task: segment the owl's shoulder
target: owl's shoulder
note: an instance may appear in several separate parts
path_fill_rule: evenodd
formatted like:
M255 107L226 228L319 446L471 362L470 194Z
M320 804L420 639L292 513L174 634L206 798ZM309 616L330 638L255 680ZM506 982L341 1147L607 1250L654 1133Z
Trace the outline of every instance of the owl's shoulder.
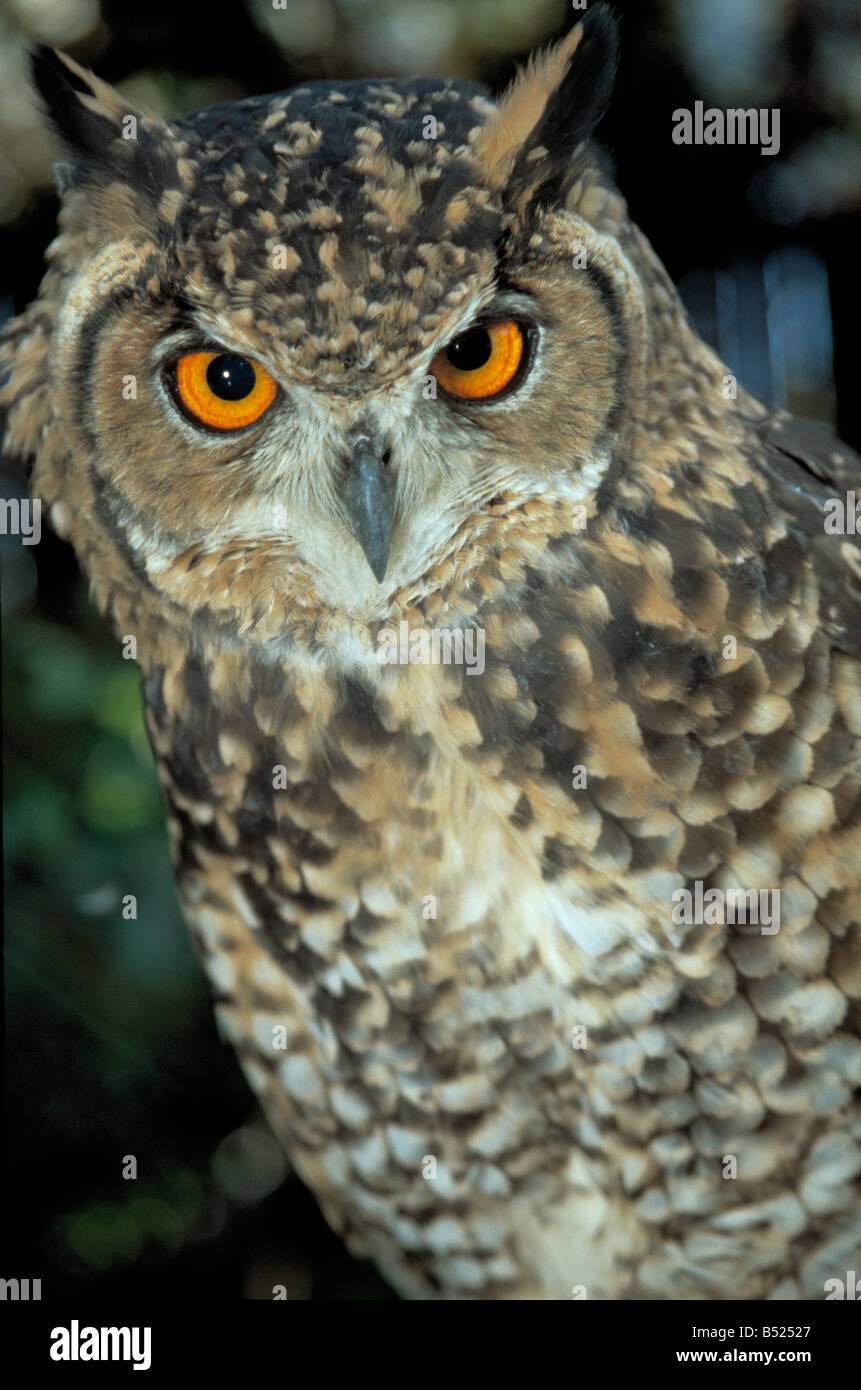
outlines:
M766 481L775 508L786 518L787 529L799 536L819 585L819 625L836 648L861 660L861 456L832 434L826 426L814 421L799 418L779 409L764 409L752 423L759 448L759 471Z

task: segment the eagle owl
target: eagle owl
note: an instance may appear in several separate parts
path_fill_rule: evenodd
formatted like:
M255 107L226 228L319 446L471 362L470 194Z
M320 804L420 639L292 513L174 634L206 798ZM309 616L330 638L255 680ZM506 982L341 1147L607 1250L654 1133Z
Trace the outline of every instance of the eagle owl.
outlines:
M165 796L179 895L220 1019L268 1118L334 1229L407 1297L468 1299L818 1298L861 1257L861 559L856 539L828 528L826 503L860 486L859 460L828 436L725 386L727 369L693 332L666 272L629 216L591 137L610 96L616 61L615 21L602 7L525 67L499 101L476 84L450 80L323 82L205 109L175 122L134 111L109 86L60 53L38 51L34 80L65 149L61 222L38 297L5 332L6 452L32 463L32 489L77 553L99 607L123 641L134 637L149 728Z

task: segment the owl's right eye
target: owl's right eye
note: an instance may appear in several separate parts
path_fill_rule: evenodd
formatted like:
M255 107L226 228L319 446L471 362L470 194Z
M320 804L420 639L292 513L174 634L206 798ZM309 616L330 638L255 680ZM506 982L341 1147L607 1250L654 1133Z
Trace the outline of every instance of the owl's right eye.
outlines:
M271 405L277 393L277 385L273 377L260 363L236 354L200 350L184 354L173 363L169 373L169 379L175 396L185 413L197 422L215 430L232 431L241 429L257 421Z

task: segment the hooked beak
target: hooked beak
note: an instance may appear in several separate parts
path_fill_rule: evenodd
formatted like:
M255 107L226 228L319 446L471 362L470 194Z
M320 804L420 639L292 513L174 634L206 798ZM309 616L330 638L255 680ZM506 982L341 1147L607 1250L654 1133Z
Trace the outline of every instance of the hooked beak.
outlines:
M367 435L356 436L355 446L348 460L348 470L343 496L351 527L378 582L382 582L388 562L394 514L394 479L389 465L390 451L381 449Z

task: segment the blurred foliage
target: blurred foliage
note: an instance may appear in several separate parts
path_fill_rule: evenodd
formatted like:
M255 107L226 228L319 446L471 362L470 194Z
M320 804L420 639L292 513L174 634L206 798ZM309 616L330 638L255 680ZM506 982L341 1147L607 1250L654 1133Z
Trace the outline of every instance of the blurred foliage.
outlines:
M391 1298L369 1267L348 1258L295 1178L261 1120L230 1049L219 1044L207 993L174 897L158 783L141 716L137 673L92 611L70 550L46 531L31 549L1 536L8 1130L1 1274L43 1278L43 1298L85 1288L172 1297L196 1293L271 1298L273 1284L285 1284L290 1298ZM726 261L765 267L790 244L821 269L817 331L834 332L834 374L797 398L814 414L834 415L849 441L859 438L859 399L850 365L856 317L842 286L856 273L857 227L848 215L859 206L859 47L843 0L635 0L622 4L624 47L617 97L601 131L634 214L677 279L687 275L698 296L720 296ZM289 0L283 8L263 0L184 5L154 0L144 6L98 0L0 0L0 285L9 309L21 309L36 291L57 208L50 192L53 150L27 89L26 46L37 40L64 46L139 103L169 115L313 77L454 73L504 86L518 57L562 31L573 13L565 0ZM748 104L784 103L784 151L763 184L763 160L750 151L680 151L669 139L670 111L695 99L732 102L740 91ZM137 919L123 917L123 898L137 897ZM137 1180L121 1176L128 1155L137 1158ZM711 311L706 303L698 322L708 337ZM806 324L795 320L792 333L803 342Z

